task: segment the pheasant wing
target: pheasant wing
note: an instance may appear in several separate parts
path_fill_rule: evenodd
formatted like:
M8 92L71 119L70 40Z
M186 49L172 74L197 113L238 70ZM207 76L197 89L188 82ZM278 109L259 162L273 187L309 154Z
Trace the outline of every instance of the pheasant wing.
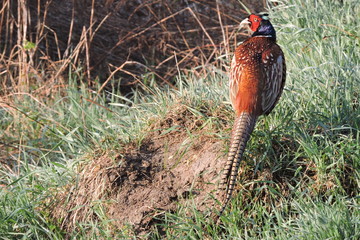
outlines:
M283 53L278 45L273 45L275 46L262 54L262 62L264 67L265 75L265 81L264 88L262 92L261 101L263 113L269 114L275 106L281 95L283 90L286 78L286 68L285 59Z
M236 55L234 55L234 56L231 63L231 68L229 78L229 89L230 99L233 106L235 108L236 97L237 97L240 79L241 79L242 65L238 62L236 60Z

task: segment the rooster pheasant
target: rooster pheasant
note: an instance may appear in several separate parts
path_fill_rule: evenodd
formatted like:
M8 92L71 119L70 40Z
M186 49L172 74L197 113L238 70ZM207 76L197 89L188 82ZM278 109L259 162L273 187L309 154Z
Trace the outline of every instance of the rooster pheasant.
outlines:
M236 50L231 65L229 86L232 105L236 113L236 117L232 131L231 141L227 161L221 179L220 190L225 192L225 199L220 214L221 215L231 198L233 192L241 158L244 152L246 145L255 126L257 119L260 115L266 115L270 113L278 101L282 93L286 77L286 68L284 55L281 49L276 43L276 33L267 15L260 15L252 14L243 21L240 26L247 25L253 33L251 37L242 43Z

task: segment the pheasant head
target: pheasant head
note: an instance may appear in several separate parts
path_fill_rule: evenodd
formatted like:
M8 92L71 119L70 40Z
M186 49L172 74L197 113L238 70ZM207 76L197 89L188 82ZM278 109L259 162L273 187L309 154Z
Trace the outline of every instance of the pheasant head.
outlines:
M274 28L269 20L269 18L267 14L260 15L255 14L251 14L250 16L245 19L241 22L240 26L247 26L253 33L252 32L252 37L257 36L268 36L276 40L276 33Z

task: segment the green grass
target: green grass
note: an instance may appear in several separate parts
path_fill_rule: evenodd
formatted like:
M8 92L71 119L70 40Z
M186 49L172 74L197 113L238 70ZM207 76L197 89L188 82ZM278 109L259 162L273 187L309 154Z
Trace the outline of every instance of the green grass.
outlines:
M156 239L162 236L195 239L211 238L222 239L360 239L360 209L359 198L360 176L360 109L359 105L360 87L360 41L358 29L360 25L360 4L355 0L333 1L327 0L311 1L290 0L281 2L270 11L278 34L278 41L286 55L288 76L284 93L277 107L268 117L260 119L250 141L245 158L246 168L259 174L266 170L273 176L269 181L246 178L241 183L243 187L222 218L222 225L217 225L206 218L206 213L199 212L190 204L184 206L180 205L176 213L167 213L158 229L163 228L163 236L156 230L148 236ZM76 77L70 76L68 91L46 100L37 100L29 96L13 97L11 105L0 109L0 134L2 155L1 162L7 162L0 167L0 237L6 239L41 239L45 238L62 239L65 235L58 223L49 217L52 197L75 176L78 164L105 153L114 153L132 141L140 144L146 135L147 126L164 117L174 106L185 105L196 115L201 116L209 127L210 134L219 139L227 139L233 118L231 107L228 103L227 76L223 72L215 70L205 78L198 79L190 76L178 76L178 89L160 88L149 78L147 95L136 92L130 99L108 92L98 96L96 105L86 100L95 98L96 94L83 86L75 87ZM109 221L100 208L94 210L100 220L78 224L79 231L67 234L74 238L113 238L113 233L119 238L131 237L131 229L120 229L115 233L109 227Z

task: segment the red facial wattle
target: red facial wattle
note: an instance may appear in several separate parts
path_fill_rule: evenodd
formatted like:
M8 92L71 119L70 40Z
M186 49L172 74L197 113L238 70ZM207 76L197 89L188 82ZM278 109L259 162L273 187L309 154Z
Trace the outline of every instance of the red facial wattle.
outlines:
M257 31L257 30L259 27L261 23L262 18L256 15L252 14L252 16L251 14L249 18L250 24L251 22L250 28L253 32Z

